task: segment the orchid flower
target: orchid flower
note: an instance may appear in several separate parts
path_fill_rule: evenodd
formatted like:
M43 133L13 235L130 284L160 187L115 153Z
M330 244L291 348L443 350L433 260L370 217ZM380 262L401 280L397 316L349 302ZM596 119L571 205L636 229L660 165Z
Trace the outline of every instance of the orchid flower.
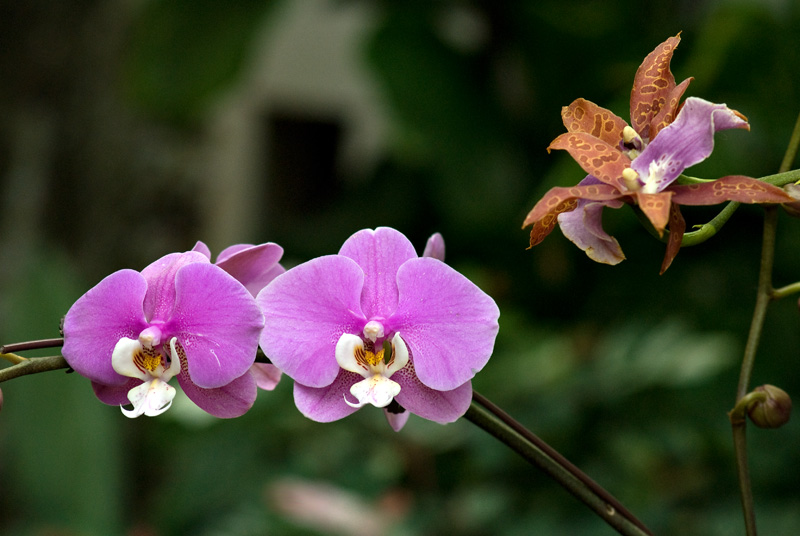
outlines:
M283 253L283 248L274 243L265 243L260 245L240 244L230 246L218 254L215 264L227 272L244 285L253 297L276 277L286 271L279 263ZM259 388L268 391L273 391L281 379L281 370L272 364L266 363L254 363L250 370ZM200 252L210 260L211 256L210 250L204 242L198 241L192 251Z
M224 418L240 416L251 407L256 397L256 383L249 371L256 354L259 334L263 326L263 316L252 296L243 285L201 253L191 251L166 255L139 272L127 269L109 275L80 298L70 309L65 318L63 355L72 369L91 380L96 395L102 402L113 405L133 404L133 410L121 409L126 416L154 416L168 410L176 391L168 382L175 375L187 396L207 413Z
M261 348L276 365L295 381L294 395L297 408L307 417L323 423L343 418L367 404L383 408L391 426L397 431L405 424L409 412L439 423L453 422L467 411L472 396L471 379L488 361L497 335L499 311L493 299L443 261L444 241L436 234L426 245L426 256L418 257L410 241L398 231L386 227L356 232L344 243L337 255L322 256L290 269L262 290L256 298L264 313L266 323L260 339Z
M537 245L559 224L563 234L595 261L614 265L625 258L617 241L603 230L601 218L603 207L618 208L627 203L637 205L661 237L669 223L670 234L661 272L666 271L679 249L686 226L678 205L710 205L730 201L749 203L784 203L792 199L781 189L749 177L730 176L700 184L678 185L674 183L684 170L706 159L713 152L715 132L728 129L749 129L749 124L744 116L726 106L691 97L680 106L680 100L691 79L676 84L669 65L680 38L676 36L668 39L647 56L636 73L630 101L631 126L610 111L584 99L578 99L562 110L562 118L568 132L557 137L547 149L565 149L589 175L576 186L551 188L524 219L523 228L532 225L530 247Z

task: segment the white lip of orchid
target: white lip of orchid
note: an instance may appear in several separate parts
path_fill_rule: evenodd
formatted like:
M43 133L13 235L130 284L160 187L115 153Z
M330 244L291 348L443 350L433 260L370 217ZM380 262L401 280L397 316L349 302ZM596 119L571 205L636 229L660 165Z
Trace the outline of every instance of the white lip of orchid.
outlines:
M175 389L168 384L169 380L180 371L180 363L175 346L178 339L173 337L170 342L171 354L170 366L166 369L160 349L148 343L160 339L160 332L144 330L137 341L124 337L118 341L112 353L112 366L118 374L142 380L141 384L128 391L128 398L133 406L133 410L127 410L121 406L122 413L131 419L143 414L147 416L158 416L169 408L176 393Z
M359 408L368 403L381 408L386 407L400 393L400 385L390 378L394 373L406 366L409 360L408 348L397 332L391 340L392 354L387 364L384 360L384 351L380 349L377 353L364 349L364 342L360 337L350 334L343 334L337 343L335 353L337 362L342 369L359 374L365 378L351 386L350 393L358 400L355 404L348 401L345 394L345 402L352 407Z
M371 320L364 326L363 330L364 336L370 340L375 343L378 338L383 338L385 333L383 325L379 321Z
M643 184L641 192L648 194L658 193L662 188L661 187L664 182L664 177L670 171L677 175L682 168L680 161L675 160L674 156L669 154L662 154L660 157L650 162L647 170L646 177L640 174L639 179Z

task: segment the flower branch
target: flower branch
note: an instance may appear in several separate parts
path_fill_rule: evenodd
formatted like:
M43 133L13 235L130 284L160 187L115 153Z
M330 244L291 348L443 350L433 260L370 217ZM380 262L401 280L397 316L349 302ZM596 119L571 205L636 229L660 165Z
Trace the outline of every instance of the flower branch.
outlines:
M765 211L760 268L756 302L741 367L736 396L736 404L730 414L737 468L746 532L747 536L755 536L757 532L752 491L748 464L746 434L746 420L739 415L741 408L750 405L747 399L749 385L768 305L780 293L785 293L788 288L798 288L797 284L775 291L772 280L777 224L777 206L766 206ZM794 175L800 180L800 170L788 171L797 154L800 143L800 114L794 126L792 135L778 174L771 178L783 176L782 180ZM771 177L766 177L762 179L766 181ZM787 184L792 181L782 183Z
M620 534L627 536L637 536L652 535L651 531L625 508L619 501L551 447L479 393L473 391L473 400L465 415L466 419L507 445L526 460L546 473L574 496L580 500Z

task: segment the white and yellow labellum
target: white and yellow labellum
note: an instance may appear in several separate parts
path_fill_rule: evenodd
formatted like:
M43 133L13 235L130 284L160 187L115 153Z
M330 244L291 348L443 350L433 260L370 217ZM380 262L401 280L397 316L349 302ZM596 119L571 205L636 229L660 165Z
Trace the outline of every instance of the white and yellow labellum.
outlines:
M387 363L384 359L384 349L375 352L365 349L364 342L361 337L350 334L343 334L337 343L335 351L337 362L342 369L359 374L365 379L354 384L350 389L351 395L356 398L357 403L352 403L345 398L345 402L352 407L359 408L368 403L381 408L386 407L400 391L400 384L390 379L393 374L403 368L409 361L408 348L398 332L391 340L392 354Z
M124 415L131 418L137 417L143 414L149 416L156 416L169 409L176 393L175 389L168 384L169 380L180 371L180 364L175 348L177 339L173 338L170 342L172 359L167 369L161 351L149 344L154 340L149 332L137 340L124 337L118 341L112 353L112 366L117 373L121 375L142 380L141 384L131 389L127 396L133 407L132 411L121 408Z

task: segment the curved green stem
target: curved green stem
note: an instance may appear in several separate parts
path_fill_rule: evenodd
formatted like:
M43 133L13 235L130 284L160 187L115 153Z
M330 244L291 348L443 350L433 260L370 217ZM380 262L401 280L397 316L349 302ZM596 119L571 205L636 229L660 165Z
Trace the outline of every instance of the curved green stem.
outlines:
M511 448L529 462L538 467L591 509L619 533L625 536L644 536L653 534L642 522L637 519L614 497L556 451L498 407L477 392L473 392L473 401L464 417L469 420Z
M800 292L800 282L796 282L777 289L772 290L771 297L773 299L778 299Z
M749 386L757 349L763 328L767 307L770 301L780 294L784 296L788 288L792 293L795 288L800 288L797 284L774 291L772 281L777 223L777 206L765 206L765 212L760 270L756 302L741 367L734 409L730 414L741 497L747 536L756 536L757 532L752 491L748 464L746 434L746 420L739 413L740 409L746 406ZM779 174L761 179L767 182L781 186L800 179L800 170L788 171L797 155L800 144L800 115L798 115L786 153L782 161Z
M46 357L25 359L17 364L0 370L0 383L18 377L30 374L34 374L54 370L70 368L63 356L58 355Z

